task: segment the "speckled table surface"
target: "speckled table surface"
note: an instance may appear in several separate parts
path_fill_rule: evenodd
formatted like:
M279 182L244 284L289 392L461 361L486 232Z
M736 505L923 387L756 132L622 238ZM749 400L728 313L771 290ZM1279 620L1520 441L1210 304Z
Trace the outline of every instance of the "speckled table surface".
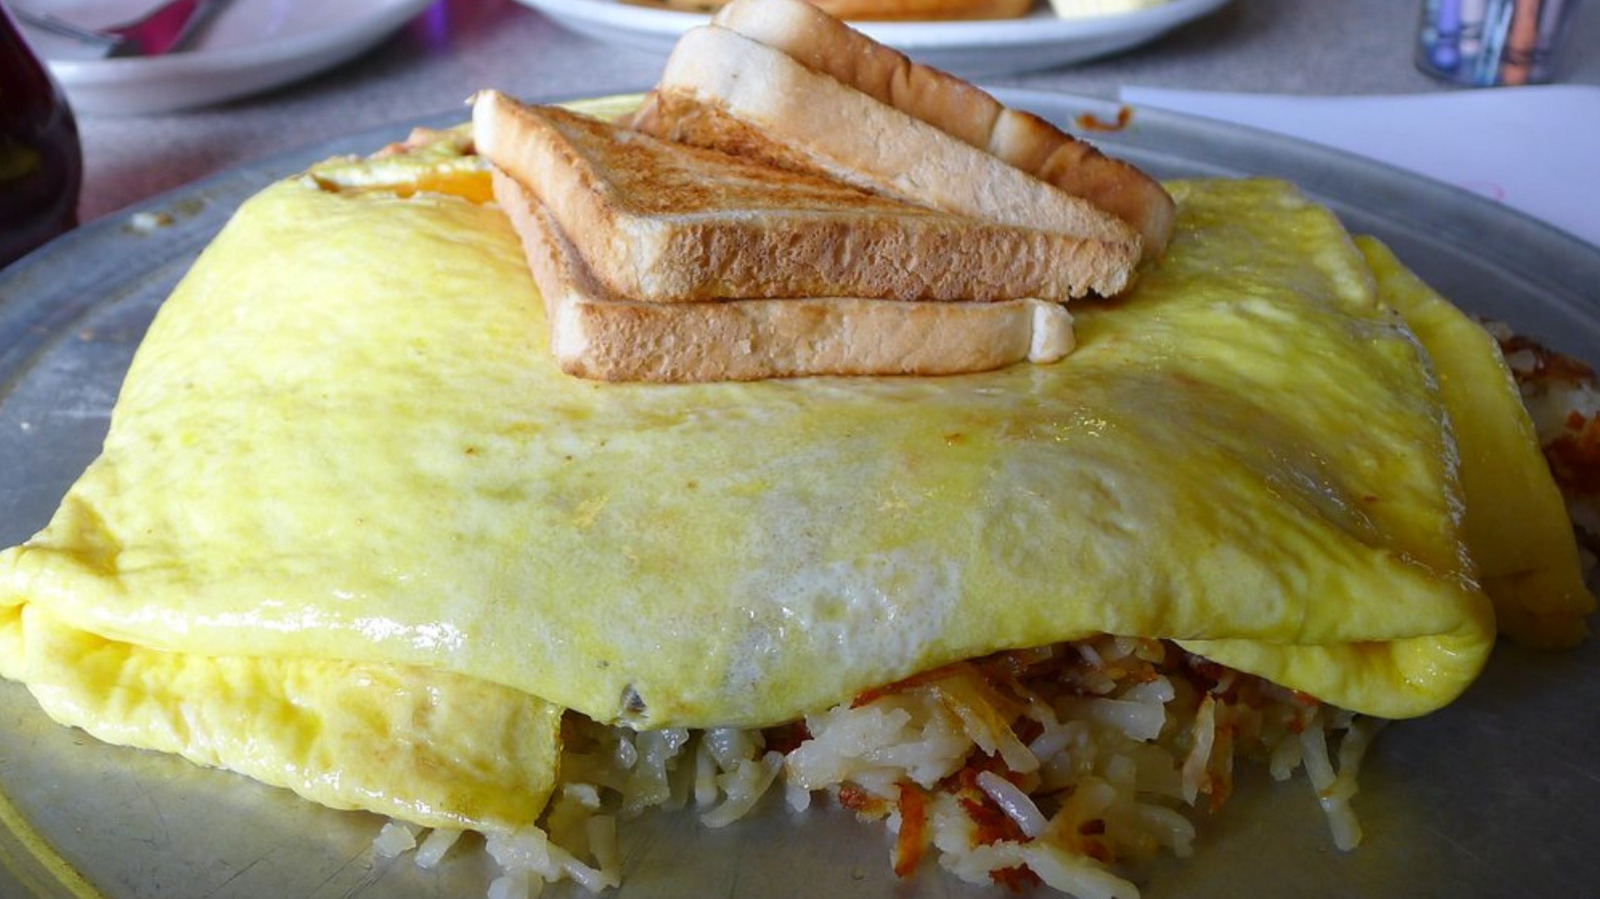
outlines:
M347 64L268 93L207 108L153 116L79 115L86 170L81 209L84 221L100 217L150 196L253 159L365 129L435 114L458 106L476 88L495 87L526 96L550 98L642 90L656 81L663 59L645 52L607 45L567 32L541 13L508 0L440 0L378 47ZM1411 52L1418 14L1417 0L1234 0L1216 11L1130 52L1068 67L983 80L987 84L1049 89L1110 98L1124 85L1300 94L1400 94L1452 90L1415 69ZM1600 85L1600 7L1578 6L1571 18L1561 82Z

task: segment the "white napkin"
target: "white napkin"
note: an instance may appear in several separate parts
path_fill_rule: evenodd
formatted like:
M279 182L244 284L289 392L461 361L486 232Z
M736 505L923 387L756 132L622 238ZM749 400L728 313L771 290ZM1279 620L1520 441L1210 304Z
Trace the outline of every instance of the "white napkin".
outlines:
M1119 98L1130 105L1160 108L1260 128L1357 153L1477 192L1546 221L1600 247L1600 86L1548 85L1528 87L1466 90L1420 95L1330 97L1224 93L1133 87L1122 87Z

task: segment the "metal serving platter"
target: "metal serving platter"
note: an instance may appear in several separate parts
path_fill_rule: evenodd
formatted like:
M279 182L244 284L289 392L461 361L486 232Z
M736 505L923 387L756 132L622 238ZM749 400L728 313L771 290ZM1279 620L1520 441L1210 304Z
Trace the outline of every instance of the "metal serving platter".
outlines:
M1503 647L1465 698L1438 714L1387 728L1364 764L1356 805L1367 839L1354 853L1336 850L1306 781L1276 784L1259 771L1244 776L1232 803L1202 821L1194 858L1158 862L1136 875L1146 899L1259 896L1334 897L1574 897L1600 888L1600 647L1592 643L1574 652L1544 654ZM372 855L377 817L322 809L284 792L163 755L112 747L48 721L19 686L0 682L0 897L81 897L187 899L426 899L483 896L493 872L483 853L455 851L433 871ZM240 201L270 182L333 154L369 152L407 132L408 123L340 139L229 171L70 234L0 273L0 546L20 542L45 523L62 494L96 453L124 370L155 309ZM1352 230L1378 235L1427 280L1469 310L1497 318L1592 361L1600 359L1600 249L1467 193L1337 152L1163 112L1139 110L1123 129L1092 135L1103 147L1161 176L1272 175L1289 178L1340 214ZM792 813L774 796L755 817L721 830L704 829L690 812L648 815L622 827L626 878L620 897L1000 897L1004 890L968 886L930 866L911 882L896 882L888 870L889 835L833 808ZM1059 94L997 90L1004 100L1070 126L1085 115L1114 121L1115 106ZM543 895L580 896L584 891L565 884ZM450 124L456 113L419 124Z

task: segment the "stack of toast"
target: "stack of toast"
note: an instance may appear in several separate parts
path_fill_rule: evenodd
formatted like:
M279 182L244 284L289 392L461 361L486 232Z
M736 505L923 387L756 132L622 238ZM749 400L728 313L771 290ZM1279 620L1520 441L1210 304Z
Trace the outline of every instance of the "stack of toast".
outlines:
M477 152L493 166L495 195L521 237L546 306L552 351L563 369L576 376L616 381L709 381L816 375L952 374L1062 358L1074 345L1066 301L1088 295L1112 296L1129 287L1140 259L1160 253L1172 226L1172 201L1154 180L951 76L912 62L801 0L733 0L709 24L682 37L659 83L630 122L606 122L554 107L527 106L490 90L474 100L473 131Z

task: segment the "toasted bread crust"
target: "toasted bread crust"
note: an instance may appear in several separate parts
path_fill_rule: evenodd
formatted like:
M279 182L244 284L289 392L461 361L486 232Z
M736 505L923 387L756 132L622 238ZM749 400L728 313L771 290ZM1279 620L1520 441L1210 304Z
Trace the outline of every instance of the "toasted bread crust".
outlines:
M522 241L549 318L551 351L563 371L581 377L611 381L692 382L825 375L940 375L993 369L1025 360L1053 362L1072 350L1071 318L1061 305L1028 299L990 303L917 303L857 298L757 299L680 303L639 302L611 295L592 274L548 210L512 176L494 171L495 194Z
M1006 107L988 93L943 71L912 61L902 53L874 41L823 11L828 7L799 0L735 0L718 11L714 23L783 52L809 68L828 75L1074 195L1082 197L1133 226L1145 240L1145 255L1158 255L1169 241L1175 213L1173 201L1158 182L1127 162L1107 157L1089 143L1072 137L1037 116Z
M1110 259L1106 268L1131 267L1139 257L1141 239L1127 224L1085 200L1066 193L925 122L801 64L780 51L715 25L691 30L677 44L652 99L636 117L634 126L666 139L749 153L762 138L777 147L763 154L768 160L819 172L875 192L998 223L1050 230L1097 242ZM1096 289L1107 296L1122 288Z
M981 221L871 194L830 179L775 169L756 161L664 141L553 107L528 107L490 91L474 104L478 151L526 185L551 211L597 278L615 295L648 302L680 302L735 298L846 296L914 301L992 301L1029 297L1056 300L1120 290L1127 276L1128 258L1108 254L1097 243L1060 233Z

